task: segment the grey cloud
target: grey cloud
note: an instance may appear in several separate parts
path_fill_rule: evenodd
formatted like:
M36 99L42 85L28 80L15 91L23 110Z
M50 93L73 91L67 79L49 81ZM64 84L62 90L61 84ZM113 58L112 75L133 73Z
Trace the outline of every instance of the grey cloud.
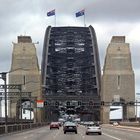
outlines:
M47 12L48 11L52 9L56 9L57 13L57 15L61 15L74 16L75 12L76 12L85 8L86 12L86 20L89 22L106 21L110 22L111 21L113 22L128 21L130 22L139 21L140 11L140 1L138 0L98 0L75 0L77 1L63 0L59 1L57 0L54 0L50 1L41 1L41 4L44 10L45 8Z
M17 1L19 0L14 0L14 2L10 0L2 0L0 7L0 17L4 17L5 20L10 18L14 18L17 15L21 15L26 13L29 14L41 14L45 16L47 11L54 9L56 9L57 13L57 15L61 15L73 16L75 15L71 15L80 10L85 8L86 12L86 18L88 22L95 21L120 21L130 21L132 22L136 20L139 20L140 12L140 1L138 0L90 0L78 0L74 1L66 0L38 0L30 0L30 2L27 0Z
M89 11L89 16L86 18L90 21L92 15L93 19L91 20L100 21L116 21L120 22L123 21L127 21L131 22L139 20L140 12L140 1L138 0L132 0L134 1L128 0L98 0L94 5L94 3L88 7L87 8L88 13Z

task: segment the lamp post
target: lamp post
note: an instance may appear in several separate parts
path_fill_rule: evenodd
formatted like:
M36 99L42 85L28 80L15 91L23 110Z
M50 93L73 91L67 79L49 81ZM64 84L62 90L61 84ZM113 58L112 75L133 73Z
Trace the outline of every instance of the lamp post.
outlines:
M30 97L30 123L31 121L31 93L29 99Z
M135 118L137 122L137 108L138 110L137 105L137 99L136 102L136 118Z
M20 120L21 118L20 122L22 123L22 94L21 90L22 92L22 87L20 85L19 89L20 93Z

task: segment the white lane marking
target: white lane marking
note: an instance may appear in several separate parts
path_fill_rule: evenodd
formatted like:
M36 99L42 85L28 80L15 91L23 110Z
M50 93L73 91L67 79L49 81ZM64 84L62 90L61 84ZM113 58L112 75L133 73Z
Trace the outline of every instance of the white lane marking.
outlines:
M109 137L110 137L117 140L121 140L121 139L108 134L104 133L102 134Z
M119 131L119 129L115 129L111 130L112 129L106 129L106 130L114 133L125 134L124 131Z
M36 133L46 133L46 130L41 130Z
M85 135L81 132L78 132L78 134L83 138L81 139L85 139Z
M85 138L85 134L84 136L81 132L80 134L83 139Z
M117 130L122 130L132 132L138 132L139 134L140 131L139 130L135 130L123 128L119 128L118 126L119 129Z
M25 138L23 139L26 139L34 136L33 135L32 133L31 135L23 137Z
M82 138L85 139L85 136L83 134Z
M61 132L59 131L56 133L55 134L53 137L53 139L56 139L57 135Z
M132 132L138 132L139 134L140 130L136 130L135 128L135 130L132 128L126 127L124 128L120 126L116 126L118 127L113 127L118 130L122 130ZM105 129L107 129L106 127ZM108 130L110 130L109 128ZM109 125L109 127L110 127L110 126Z
M78 134L83 138L81 139L85 139L85 135L86 137L85 132L85 128L84 130L82 129L86 127L85 126L81 126L84 127L78 131Z

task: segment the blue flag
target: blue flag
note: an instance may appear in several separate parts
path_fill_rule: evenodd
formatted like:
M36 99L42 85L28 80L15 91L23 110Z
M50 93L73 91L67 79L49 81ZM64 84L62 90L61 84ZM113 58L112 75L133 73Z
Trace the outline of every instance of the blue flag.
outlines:
M52 10L48 12L47 11L47 16L51 16L55 15L55 10L56 9Z
M76 17L83 16L84 14L84 10L82 10L76 13Z

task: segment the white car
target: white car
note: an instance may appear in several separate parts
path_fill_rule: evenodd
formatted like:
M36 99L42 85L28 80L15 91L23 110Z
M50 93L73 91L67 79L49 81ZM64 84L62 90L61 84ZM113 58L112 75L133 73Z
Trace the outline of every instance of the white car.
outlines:
M99 133L97 134L102 135L102 130L100 125L98 124L90 124L92 125L88 125L86 129L86 135L93 133Z
M113 126L118 126L119 125L118 122L113 122Z

